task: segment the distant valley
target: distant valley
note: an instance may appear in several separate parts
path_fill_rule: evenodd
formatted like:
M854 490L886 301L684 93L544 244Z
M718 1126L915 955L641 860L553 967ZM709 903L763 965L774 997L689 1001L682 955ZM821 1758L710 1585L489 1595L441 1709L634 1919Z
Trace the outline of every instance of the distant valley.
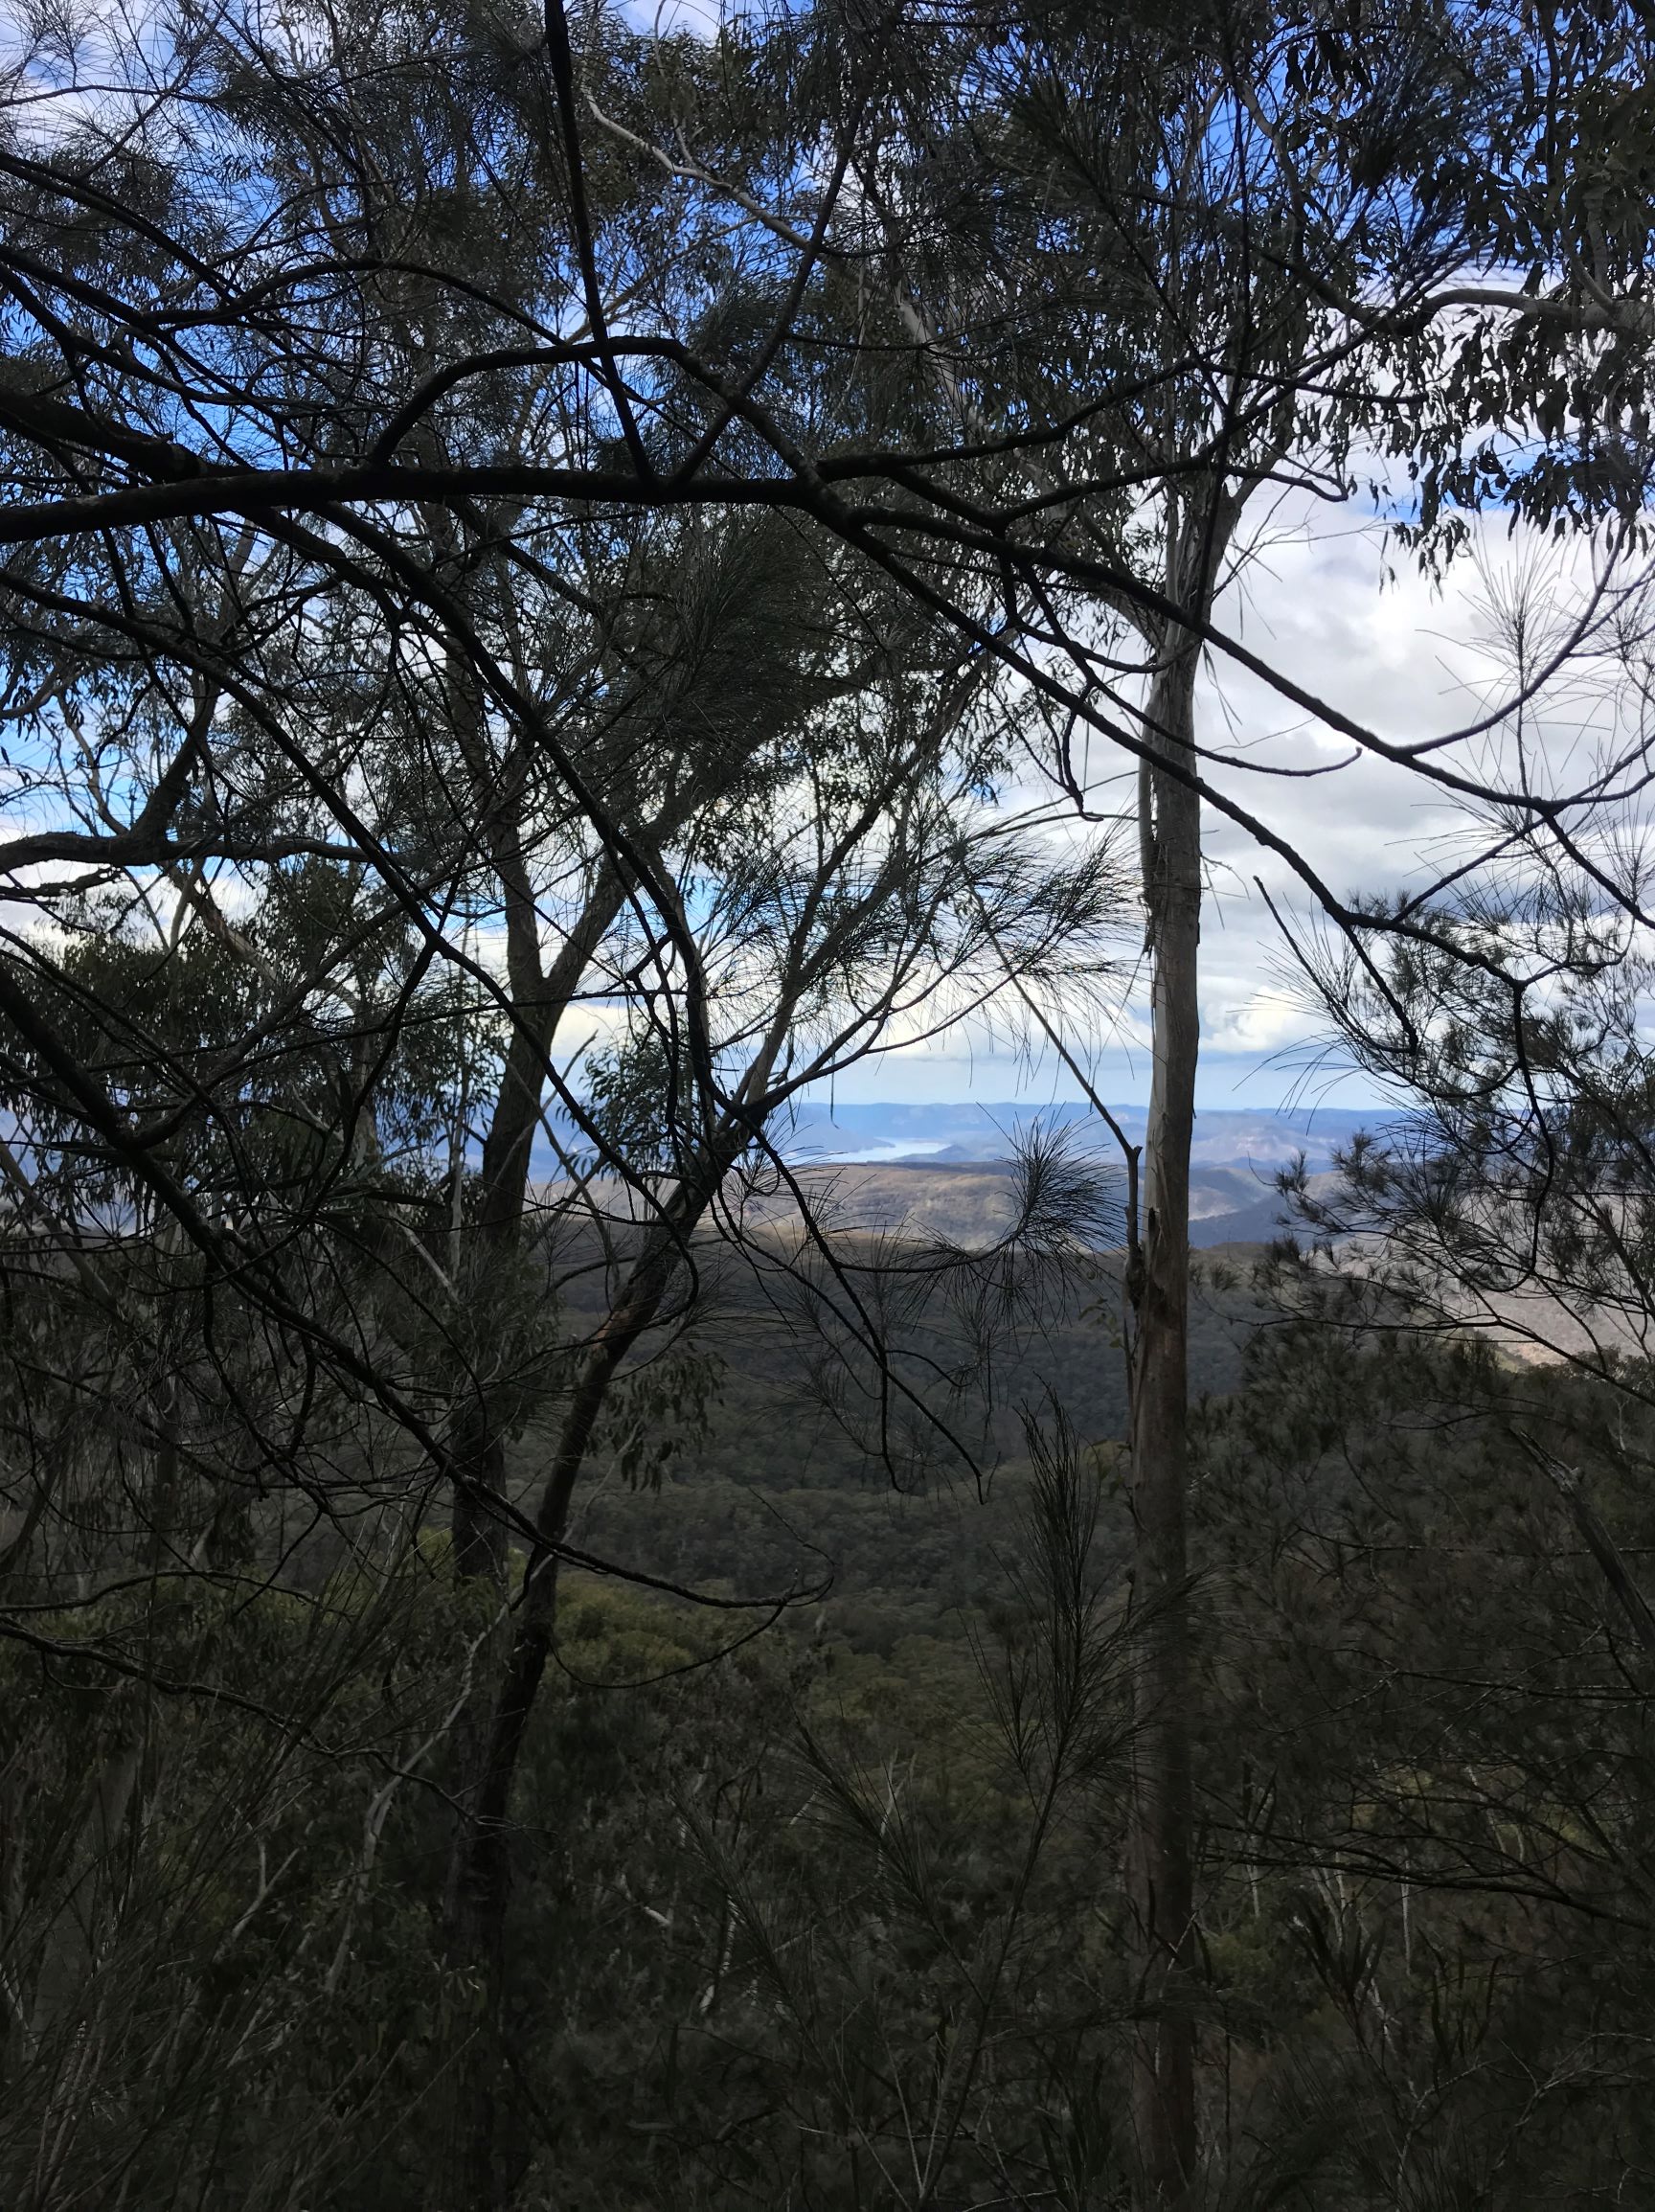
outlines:
M1068 1130L1076 1148L1095 1152L1106 1175L1118 1170L1119 1147L1087 1106L1064 1102L1040 1107L1022 1103L807 1106L800 1110L782 1146L785 1158L816 1187L830 1186L835 1212L846 1226L879 1228L890 1234L942 1238L966 1246L993 1242L1014 1216L1013 1154L1034 1127ZM1303 1152L1312 1172L1327 1170L1335 1150L1384 1118L1373 1110L1318 1108L1293 1112L1220 1110L1199 1114L1192 1150L1190 1242L1198 1247L1266 1241L1282 1234L1282 1204L1275 1186L1276 1173ZM1142 1105L1109 1106L1130 1142L1143 1143L1146 1116Z
M952 1103L805 1105L773 1135L782 1158L821 1220L839 1230L982 1248L1003 1237L1017 1214L1016 1154L1037 1129L1066 1131L1072 1152L1096 1159L1105 1197L1093 1242L1103 1248L1123 1243L1124 1179L1118 1144L1087 1106L1063 1101L1053 1105ZM1198 1116L1192 1149L1190 1242L1198 1248L1268 1242L1284 1232L1276 1174L1303 1152L1313 1174L1328 1169L1335 1150L1362 1129L1383 1126L1382 1114L1320 1107L1293 1112L1215 1110ZM798 1213L788 1193L749 1199L748 1224L780 1223ZM1130 1142L1142 1144L1146 1116L1142 1105L1109 1106ZM601 1184L604 1211L625 1217L636 1201ZM557 1169L548 1148L535 1162L548 1186L559 1187Z

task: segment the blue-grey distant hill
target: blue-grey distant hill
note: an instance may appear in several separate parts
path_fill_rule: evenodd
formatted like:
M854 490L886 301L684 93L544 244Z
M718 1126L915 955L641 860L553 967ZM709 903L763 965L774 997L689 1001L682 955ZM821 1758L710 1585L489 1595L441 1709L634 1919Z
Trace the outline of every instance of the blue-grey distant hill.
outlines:
M1087 1105L1066 1101L1041 1106L1020 1102L985 1105L969 1103L806 1105L798 1109L785 1149L796 1157L913 1160L988 1161L1009 1157L1019 1134L1036 1125L1096 1129L1104 1143L1111 1141ZM1314 1169L1328 1165L1333 1149L1383 1117L1371 1110L1321 1107L1290 1111L1223 1109L1198 1115L1192 1157L1205 1164L1241 1167L1252 1163L1280 1165L1303 1150ZM1110 1104L1108 1108L1131 1139L1142 1141L1146 1116L1143 1105Z
M842 1104L802 1106L782 1147L795 1163L861 1163L905 1169L1005 1174L1018 1146L1035 1125L1073 1129L1075 1141L1096 1146L1102 1159L1118 1156L1114 1140L1084 1104L1062 1102L1042 1106L1026 1104ZM1371 1109L1317 1107L1291 1111L1222 1109L1199 1114L1192 1146L1191 1241L1198 1245L1266 1241L1281 1233L1281 1202L1274 1188L1277 1172L1303 1152L1312 1172L1326 1171L1337 1150L1362 1129L1381 1127L1385 1116ZM1129 1142L1143 1142L1146 1116L1143 1105L1109 1105Z
M1114 1140L1086 1105L1067 1102L1038 1106L1010 1101L1003 1104L808 1104L774 1133L781 1151L800 1170L846 1170L832 1181L844 1213L878 1220L901 1233L942 1235L969 1245L1003 1233L1011 1199L1001 1179L1034 1125L1070 1129L1075 1145L1095 1151L1105 1165L1120 1159ZM1302 1151L1313 1174L1328 1168L1334 1152L1361 1129L1382 1128L1385 1116L1371 1110L1315 1107L1290 1111L1222 1109L1199 1114L1192 1147L1191 1242L1200 1246L1269 1241L1282 1230L1276 1173ZM1143 1105L1122 1104L1109 1108L1131 1142L1143 1142L1146 1115ZM536 1152L536 1170L550 1179L559 1172L549 1153Z

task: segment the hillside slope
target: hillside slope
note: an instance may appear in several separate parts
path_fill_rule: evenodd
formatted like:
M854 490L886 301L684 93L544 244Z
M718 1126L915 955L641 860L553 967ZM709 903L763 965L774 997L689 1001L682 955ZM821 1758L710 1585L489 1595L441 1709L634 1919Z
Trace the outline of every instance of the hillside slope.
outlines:
M902 1330L888 1390L875 1363L835 1340L766 1308L738 1278L711 1292L692 1342L716 1380L707 1429L629 1486L613 1452L600 1452L571 1532L576 1545L688 1587L747 1597L830 1580L824 1630L868 1648L941 1630L956 1608L1005 1583L1001 1561L1014 1545L1030 1470L1027 1421L1054 1433L1056 1406L1081 1447L1100 1447L1107 1467L1127 1419L1123 1361L1119 1339L1120 1257L1110 1253L1045 1285L1031 1301L1039 1315L987 1357L941 1312L933 1325ZM1245 1284L1254 1250L1236 1249L1229 1288L1197 1282L1192 1300L1191 1381L1196 1395L1226 1395L1240 1381L1242 1347L1263 1314ZM930 1200L962 1229L987 1223L1006 1177L944 1175ZM1124 1497L1110 1491L1104 1538L1124 1565L1128 1550ZM883 1194L909 1190L883 1171L853 1185L871 1210ZM547 1442L531 1430L516 1450L521 1478L530 1483ZM911 1418L903 1390L914 1390L939 1417L934 1433Z

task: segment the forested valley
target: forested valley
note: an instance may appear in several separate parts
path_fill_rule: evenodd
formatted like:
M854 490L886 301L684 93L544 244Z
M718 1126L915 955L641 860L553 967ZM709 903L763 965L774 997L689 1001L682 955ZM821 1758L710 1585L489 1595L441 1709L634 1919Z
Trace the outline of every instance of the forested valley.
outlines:
M1649 17L1629 0L15 0L0 58L0 2208L30 2212L1603 2212L1655 2203L1655 1038L1651 1038L1655 113ZM1248 1005L1292 1008L1300 1090L1375 1102L1367 1128L1276 1168L1238 1242L1202 1226L1199 1084L1237 901L1258 923ZM835 1099L980 1054L1062 1103L1010 1126L966 1228L939 1204L882 1219L819 1134ZM1384 667L1338 642L1359 540L1393 625ZM1313 548L1322 604L1272 568L1289 542ZM1101 1072L1124 1038L1144 1078L1130 1109ZM1428 607L1473 609L1449 669Z

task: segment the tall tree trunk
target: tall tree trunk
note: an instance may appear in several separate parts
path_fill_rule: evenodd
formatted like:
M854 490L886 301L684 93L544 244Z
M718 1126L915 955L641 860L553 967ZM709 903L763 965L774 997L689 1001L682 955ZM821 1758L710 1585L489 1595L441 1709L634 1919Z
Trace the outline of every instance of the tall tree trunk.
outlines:
M467 1816L455 1837L445 1898L446 1948L451 1964L472 1976L483 1996L483 2022L458 2069L458 2123L454 2175L446 2181L442 2212L493 2212L496 2197L497 2128L493 2055L504 1990L507 1921L510 1893L510 1812L524 1744L555 1638L560 1547L594 1433L617 1373L661 1313L686 1245L748 1139L751 1126L739 1116L727 1116L698 1164L691 1168L646 1235L619 1297L587 1352L557 1434L553 1460L542 1488L510 1644L502 1658L487 1722L480 1733L477 1777L466 1792ZM759 1062L760 1086L775 1047Z
M1134 1529L1134 1608L1145 1620L1136 1671L1134 1783L1127 1875L1138 1940L1142 2018L1134 2059L1133 2110L1140 2163L1140 2212L1178 2212L1190 2201L1197 2149L1194 2080L1195 2026L1189 1985L1194 1942L1190 1703L1192 1677L1187 1589L1189 1226L1190 1165L1198 1046L1198 948L1201 893L1200 802L1192 788L1154 764L1144 774L1145 894L1152 959L1152 1085L1146 1137L1142 1266L1133 1288L1136 1308L1130 1428ZM1200 650L1185 633L1176 633L1152 686L1148 704L1153 741L1162 757L1193 763L1193 690Z
M479 1777L469 1806L469 1819L458 1842L450 1880L449 1915L453 1948L469 1962L498 1961L509 1892L508 1828L511 1794L530 1714L541 1684L555 1630L559 1548L566 1531L574 1493L613 1380L621 1364L656 1318L674 1270L681 1238L690 1234L701 1209L696 1208L688 1224L654 1228L619 1301L595 1337L575 1384L535 1515L535 1540L528 1561L510 1648L497 1683Z
M489 1705L466 1737L477 1768L466 1792L466 1813L455 1836L444 1900L445 1948L450 1964L470 1979L480 2010L455 2067L453 2169L442 2180L439 2212L494 2212L498 2200L497 2039L504 2008L507 1919L510 1893L510 1818L515 1782L530 1720L552 1651L556 1628L559 1553L576 1487L615 1373L658 1313L672 1273L678 1242L659 1226L581 1366L540 1498L517 1614Z
M490 1285L510 1280L523 1246L533 1147L537 1131L552 1039L600 943L623 903L624 888L613 868L604 867L550 969L542 972L535 905L526 884L513 880L508 903L508 962L514 1025L485 1140L474 1220L464 1231L458 1276L482 1299ZM460 1578L487 1577L503 1590L507 1577L507 1530L502 1510L506 1473L505 1434L491 1390L481 1380L456 1409L451 1434L455 1476L452 1509L454 1567Z
M461 1253L456 1274L469 1294L483 1300L492 1285L510 1280L521 1251L533 1143L538 1121L553 1026L560 1009L533 1003L513 1007L516 1021L483 1150L475 1217L461 1232ZM504 1590L507 1574L507 1530L502 1506L506 1488L505 1435L498 1415L495 1391L480 1377L456 1408L451 1427L454 1483L451 1515L454 1570L463 1579L485 1576Z
M556 1557L535 1546L516 1625L504 1622L479 1655L481 1681L453 1724L450 1748L458 1817L451 1841L443 1900L443 1949L473 1991L467 2038L455 2056L448 2087L449 2137L433 2180L432 2212L492 2212L496 2202L496 2075L504 1917L507 1902L506 1819L522 1732L550 1651L555 1602ZM486 1311L490 1298L514 1294L525 1247L533 1150L555 1028L625 894L613 870L604 869L549 970L542 968L537 911L520 867L501 870L508 880L508 972L514 1024L484 1143L473 1218L459 1228L455 1276ZM458 1579L489 1581L504 1600L510 1584L506 1430L498 1384L480 1372L451 1418L453 1568ZM576 1397L592 1404L582 1421L572 1411L561 1431L555 1475L541 1503L537 1533L554 1544L562 1533L568 1502L608 1381L625 1348L605 1335L589 1359ZM497 1666L504 1679L491 1697L490 1675Z

